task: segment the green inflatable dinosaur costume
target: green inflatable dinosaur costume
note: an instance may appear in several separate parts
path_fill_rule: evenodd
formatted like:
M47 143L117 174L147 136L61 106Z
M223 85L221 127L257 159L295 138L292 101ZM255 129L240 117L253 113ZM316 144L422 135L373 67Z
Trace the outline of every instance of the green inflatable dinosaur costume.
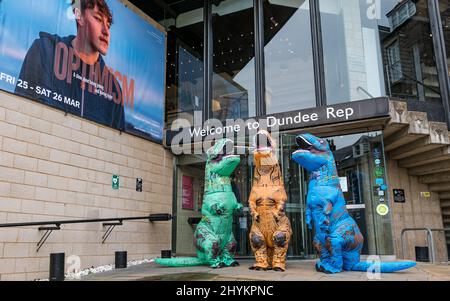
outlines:
M161 258L156 259L155 262L164 266L177 267L203 265L208 265L213 268L219 268L229 266L238 266L238 262L234 260L234 256L236 249L236 241L232 232L233 212L242 208L242 204L238 203L236 198L232 190L230 176L240 162L240 157L237 155L232 155L234 149L234 145L232 141L228 139L221 139L206 152L207 160L205 174L205 184L204 199L202 207L202 218L196 229L194 236L194 244L197 250L197 257Z

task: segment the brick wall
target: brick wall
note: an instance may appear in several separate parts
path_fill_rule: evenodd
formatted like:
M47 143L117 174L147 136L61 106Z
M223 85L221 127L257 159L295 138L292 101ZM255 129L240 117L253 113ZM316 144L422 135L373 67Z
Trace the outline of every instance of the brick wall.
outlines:
M33 221L138 216L144 216L150 213L172 213L172 154L159 145L97 124L62 112L44 105L0 91L0 223L29 222ZM49 253L64 252L67 258L71 255L80 256L82 268L114 263L114 251L127 250L129 259L141 259L157 256L162 249L171 249L171 222L150 223L146 221L133 221L116 228L105 243L101 245L101 238L105 230L100 223L91 224L63 225L61 231L55 231L41 249L36 253L36 244L44 233L35 227L0 228L0 280L30 280L48 277ZM112 190L112 174L120 174L120 190ZM136 178L143 178L143 192L135 192Z

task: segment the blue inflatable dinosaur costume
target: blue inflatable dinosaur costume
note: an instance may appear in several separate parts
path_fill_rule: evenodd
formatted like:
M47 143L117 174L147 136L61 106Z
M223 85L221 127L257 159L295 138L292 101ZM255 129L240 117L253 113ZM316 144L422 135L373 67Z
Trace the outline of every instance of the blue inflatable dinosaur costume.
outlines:
M291 155L293 159L310 173L310 177L306 205L306 223L311 230L313 224L315 229L314 246L320 255L320 259L316 264L316 270L325 273L337 273L343 270L352 271L366 271L374 264L366 262L360 262L360 252L362 248L364 239L356 223L346 210L346 203L341 189L334 158L326 140L318 138L310 134L300 134L296 139L299 149ZM380 271L386 273L402 270L415 266L416 262L381 262Z

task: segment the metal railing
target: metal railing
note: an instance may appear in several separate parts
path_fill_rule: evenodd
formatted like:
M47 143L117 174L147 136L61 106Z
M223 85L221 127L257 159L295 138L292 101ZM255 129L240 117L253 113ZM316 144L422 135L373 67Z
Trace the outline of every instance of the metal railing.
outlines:
M441 229L425 228L406 228L401 231L401 241L402 251L401 255L404 260L405 258L405 252L404 235L406 232L417 231L426 231L427 233L427 239L429 258L431 263L434 263L436 260L436 258L434 240L433 232L441 232L450 231L450 228Z
M102 237L102 245L108 237L112 232L116 226L123 226L123 221L142 220L148 220L149 222L164 221L168 221L172 219L172 214L151 214L147 216L133 217L123 217L115 218L95 219L71 220L47 221L35 222L13 223L0 224L0 228L24 227L29 226L42 226L37 229L40 231L46 231L39 242L37 244L37 253L39 250L46 241L53 231L57 230L61 230L61 225L70 224L95 223L103 223L103 227L109 227L106 231ZM54 226L52 227L42 227L44 226Z

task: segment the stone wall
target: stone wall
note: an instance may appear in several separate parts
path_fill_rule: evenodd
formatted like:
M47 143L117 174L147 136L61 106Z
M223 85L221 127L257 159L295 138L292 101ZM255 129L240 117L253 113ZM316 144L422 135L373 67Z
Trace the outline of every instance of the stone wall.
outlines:
M0 223L9 223L56 220L137 216L145 216L151 213L172 213L172 176L173 158L170 152L159 145L74 116L38 103L0 91ZM159 255L161 250L171 248L171 222L133 221L115 229L103 245L101 239L105 229L101 223L63 225L62 230L54 232L40 250L36 253L36 244L44 233L36 227L0 228L0 280L30 280L48 277L49 253L64 252L67 258L71 255L81 256L81 268L114 263L114 251L128 251L128 259L142 259ZM112 174L120 175L120 190L112 190ZM143 192L136 192L136 178L143 178Z
M401 231L405 228L419 228L423 227L432 228L443 228L443 224L439 196L435 193L431 193L431 197L424 197L421 192L430 192L428 185L420 183L417 177L409 176L407 169L398 167L398 161L387 159L387 167L389 190L389 199L391 204L392 214L392 220L394 235L395 252L397 257L401 258L402 247L401 244ZM423 247L427 246L426 235L424 230L418 232L409 232L405 234L406 250L405 258L415 260L415 246ZM433 232L435 243L436 260L439 262L447 262L447 254L444 233ZM406 203L394 203L393 198L393 189L405 189Z

